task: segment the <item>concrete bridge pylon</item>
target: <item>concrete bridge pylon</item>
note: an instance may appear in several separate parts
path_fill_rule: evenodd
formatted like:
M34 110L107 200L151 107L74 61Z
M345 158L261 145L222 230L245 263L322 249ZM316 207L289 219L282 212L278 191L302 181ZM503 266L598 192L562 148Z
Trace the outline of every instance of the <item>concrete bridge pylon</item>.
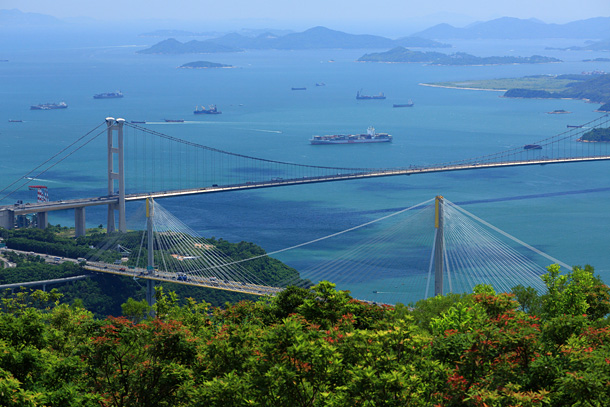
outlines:
M121 232L126 232L127 228L126 224L125 203L125 184L124 161L124 143L123 126L126 120L121 118L115 119L112 117L106 117L107 131L107 147L108 165L107 169L108 179L108 196L114 196L118 195L118 203L108 205L107 229L108 233L116 231L115 218L115 211L118 211L119 222L118 229ZM116 146L115 143L115 132L116 134Z

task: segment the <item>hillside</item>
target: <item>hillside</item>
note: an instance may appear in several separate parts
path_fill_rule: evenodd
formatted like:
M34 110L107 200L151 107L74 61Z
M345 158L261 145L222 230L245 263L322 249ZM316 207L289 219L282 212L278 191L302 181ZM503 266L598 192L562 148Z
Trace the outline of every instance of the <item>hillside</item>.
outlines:
M557 91L556 92L538 89L520 89L522 88L509 89L504 95L504 97L525 98L564 98L583 99L598 103L610 103L610 74L593 75L585 80L581 80L570 83L566 86L565 90Z
M401 47L397 47L385 52L365 54L357 60L363 62L383 62L406 63L412 62L440 65L489 65L512 64L535 64L542 63L561 62L559 59L535 55L531 57L498 56L486 57L478 57L462 52L451 54L450 55L437 52L426 52L414 51Z
M141 240L140 232L106 234L96 230L90 230L88 236L79 238L63 237L69 229L56 226L51 226L46 229L25 229L7 230L0 228L0 232L8 248L76 259L80 257L112 263L123 256L116 251L103 249L120 244L127 246ZM130 297L142 299L144 294L142 283L130 278L100 273L89 279L54 287L70 302L79 299L86 308L98 316L119 315L121 311L120 305ZM51 264L45 262L42 257L28 255L22 256L7 251L5 256L18 267L0 270L0 284L6 284L66 277L91 273L73 263ZM298 276L298 272L275 259L265 256L244 263L245 269L269 285L293 279ZM176 292L183 298L190 297L208 302L219 306L228 301L236 302L253 296L226 291L169 283L158 284ZM232 243L224 240L211 238L207 240L234 261L262 255L266 252L261 247L249 242ZM124 266L136 266L145 267L146 250L142 249L142 255L136 258L130 257Z

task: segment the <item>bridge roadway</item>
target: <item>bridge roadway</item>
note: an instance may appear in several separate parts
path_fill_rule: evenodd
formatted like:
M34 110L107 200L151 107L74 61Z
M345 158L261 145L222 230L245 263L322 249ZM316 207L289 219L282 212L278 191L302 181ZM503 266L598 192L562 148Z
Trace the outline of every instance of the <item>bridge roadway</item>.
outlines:
M123 266L104 263L87 261L83 268L90 271L119 275L129 277L182 284L200 287L224 290L261 296L266 295L274 295L282 291L282 288L266 286L220 279L213 277L206 278L190 274L182 274L160 270L156 270L150 275L146 269L140 268L130 268Z
M83 269L91 271L119 275L129 277L145 279L182 284L200 287L210 288L243 293L261 296L264 295L274 295L282 291L282 288L225 280L213 277L209 278L188 274L156 270L152 274L148 274L148 270L143 268L130 268L123 265L118 265L99 262L88 261L83 264ZM27 255L38 256L50 262L57 263L66 262L81 263L76 259L65 257L61 257L57 260L58 257L51 255L23 251L6 248L3 248L4 251L12 251L18 253ZM18 283L2 286L0 288L12 288L31 285L42 285L43 281L30 282ZM45 281L50 284L70 281L72 280L86 278L92 276L87 275L54 280Z
M144 193L125 194L126 202L144 200L149 197L158 198L234 191L325 182L330 182L393 176L399 176L453 171L508 167L530 165L541 165L576 162L599 161L610 160L610 156L592 157L561 158L551 159L547 158L523 161L510 161L494 163L474 163L427 167L414 167L399 169L389 169L373 170L369 172L351 173L341 173L334 175L308 177L285 179L275 179L270 181L250 182L236 184L177 190L172 190ZM14 211L15 215L81 208L92 206L118 204L118 195L97 197L67 200L9 205L0 206L0 211L8 209Z

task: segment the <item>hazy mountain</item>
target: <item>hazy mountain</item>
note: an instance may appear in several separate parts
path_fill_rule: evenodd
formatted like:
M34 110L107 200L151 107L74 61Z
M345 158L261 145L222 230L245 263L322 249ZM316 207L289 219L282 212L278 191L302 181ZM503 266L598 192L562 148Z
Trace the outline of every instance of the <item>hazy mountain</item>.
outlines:
M576 21L564 24L548 24L535 19L527 20L509 17L504 17L488 21L474 23L462 28L457 28L447 24L439 24L415 34L415 36L431 39L533 39L554 38L607 38L610 34L610 17L600 17Z
M9 10L5 9L0 11L0 27L21 26L57 26L66 24L66 23L52 16L43 14L23 12L17 9Z
M188 47L176 40L169 41L163 41L146 50L140 51L140 53L169 53L174 54L192 52L215 52L210 50L213 44L234 50L247 49L288 49L292 50L305 49L340 49L377 48L387 49L399 45L413 47L449 47L450 45L440 43L432 40L413 37L406 37L396 40L374 35L356 35L321 27L314 27L303 32L280 35L270 32L265 32L253 38L236 33L232 33L216 38L204 41L190 41Z
M152 47L136 52L143 54L174 54L197 53L208 53L231 52L237 52L242 51L241 49L227 46L208 41L197 41L195 40L184 43L182 43L172 38L156 43Z

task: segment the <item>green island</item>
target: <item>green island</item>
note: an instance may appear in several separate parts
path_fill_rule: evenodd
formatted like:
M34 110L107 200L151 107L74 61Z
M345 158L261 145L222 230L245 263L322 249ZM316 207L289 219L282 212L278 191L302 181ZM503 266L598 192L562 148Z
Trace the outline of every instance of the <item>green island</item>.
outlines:
M190 62L182 65L177 68L193 69L197 69L218 68L234 68L234 66L214 62L204 61L193 61L195 62Z
M479 57L469 54L461 52L451 54L447 54L436 52L429 52L413 51L400 46L385 52L365 54L357 60L360 62L375 62L398 63L424 63L434 65L457 65L461 66L474 65L526 64L532 64L562 62L561 60L551 57L547 57L536 55L529 57L497 56L485 57Z
M539 98L558 99L563 98L588 100L592 102L606 104L610 103L610 74L589 75L575 74L565 74L563 75L538 75L519 78L508 78L484 80L475 80L452 82L424 83L420 85L427 86L463 89L481 90L504 91L504 97L523 98Z
M589 131L583 134L577 141L584 142L610 142L610 128L597 128Z

